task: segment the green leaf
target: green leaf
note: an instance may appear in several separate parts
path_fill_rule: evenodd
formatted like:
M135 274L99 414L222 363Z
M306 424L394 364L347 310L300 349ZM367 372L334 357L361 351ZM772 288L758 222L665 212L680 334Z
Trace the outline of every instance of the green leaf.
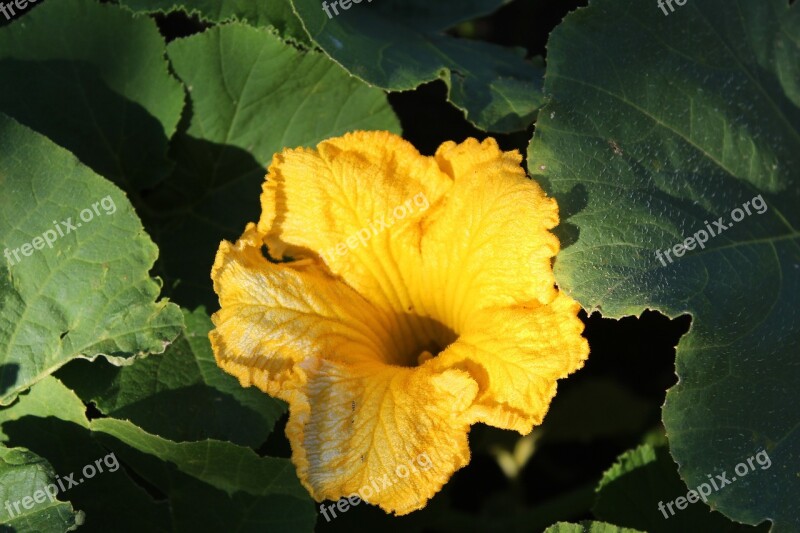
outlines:
M94 532L164 532L172 530L169 526L169 510L164 502L156 501L143 489L135 484L120 465L119 457L95 441L89 429L90 424L85 415L85 407L78 397L54 377L50 376L40 381L11 406L0 410L1 441L8 445L23 446L48 460L61 480L64 489L59 492L61 498L69 499L75 507L85 512L85 522L79 531Z
M257 456L252 450L226 442L211 440L199 442L175 443L147 433L126 421L111 419L99 419L92 422L93 429L117 439L127 446L122 449L106 440L140 475L169 495L175 521L181 531L199 527L205 530L221 528L236 530L246 526L249 530L297 532L313 530L316 514L313 503L297 478L294 467L288 459Z
M52 376L39 382L12 406L0 411L1 441L27 447L50 461L63 478L71 473L79 485L68 489L69 498L77 507L86 511L86 527L98 531L174 531L178 530L228 528L232 530L312 531L316 513L306 491L301 487L290 460L258 456L251 449L216 440L178 443L147 433L130 422L109 418L88 421L84 415L85 407L78 397ZM106 467L111 463L124 464L126 469L114 468L83 479L85 465L96 464L99 459ZM166 495L158 503L128 478L126 471L135 472L137 480L145 479L149 492Z
M175 41L168 46L168 53L176 72L190 90L192 112L184 130L173 139L172 155L179 165L172 177L153 193L148 204L154 214L149 226L161 248L160 272L171 283L174 297L186 306L204 305L214 309L218 304L211 288L210 269L221 239L237 239L247 223L258 219L260 211L260 192L267 166L275 153L287 147L312 146L325 139L356 129L380 129L399 132L399 123L382 91L369 87L349 76L320 53L299 51L266 30L235 23L211 29L202 34Z
M601 309L605 316L617 317L655 308L672 317L688 312L693 316L691 331L679 342L676 365L680 383L669 391L663 413L672 451L686 484L693 487L766 449L774 465L768 470L759 469L711 496L711 504L733 519L755 525L768 517L780 528L800 528L796 458L800 453L800 399L795 390L800 374L796 356L800 343L797 296L800 291L799 211L800 131L798 45L800 38L800 8L783 0L713 0L689 3L666 16L653 3L599 0L567 17L549 38L546 92L554 97L542 112L529 150L528 167L558 200L562 218L560 236L565 247L554 265L559 285L590 310ZM702 249L688 241L694 249L663 263L657 255L703 230L709 236ZM706 230L721 216L724 224L741 219L713 238ZM748 204L751 214L733 211Z
M304 45L311 43L299 19L294 12L288 0L271 1L247 0L196 0L180 2L176 0L121 0L121 4L138 13L166 13L179 10L191 15L196 15L203 20L217 23L232 20L238 20L254 26L272 26L285 38Z
M168 72L164 54L165 43L152 19L136 16L112 4L101 5L93 0L70 0L56 2L47 2L26 14L23 22L0 28L0 78L15 81L0 85L0 110L73 152L85 165L130 191L150 186L166 176L172 165L166 157L169 137L174 133L179 120L184 98L182 87Z
M236 23L210 29L201 34L174 41L168 47L168 55L177 74L189 89L192 106L192 119L186 133L195 138L248 150L263 164L268 163L275 152L284 147L309 146L327 138L356 129L386 129L399 133L399 124L382 91L370 88L348 76L319 53L302 51L284 43L270 32ZM230 181L236 177L215 176Z
M563 522L559 522L547 528L544 533L642 533L637 530L626 528L622 528L608 523L593 521L584 521L578 524Z
M182 472L217 488L231 495L240 492L261 496L280 494L303 498L309 497L306 491L300 484L291 462L287 459L257 456L253 450L227 442L209 439L204 441L176 443L148 433L129 422L110 418L103 418L92 421L92 429L112 436L142 452L174 464ZM159 485L166 485L164 481L155 476L153 482Z
M155 303L161 285L147 275L157 255L157 250L144 231L128 200L120 190L85 167L70 153L7 117L0 115L0 229L0 247L5 255L0 266L0 404L6 405L20 392L72 359L102 355L115 364L126 364L136 355L161 352L180 330L182 318L178 307L163 300Z
M224 373L216 364L207 334L213 326L203 309L193 312L183 311L186 326L175 341L164 353L137 360L133 365L120 368L98 362L77 361L63 368L57 375L66 385L74 389L85 402L92 401L103 414L116 418L129 420L144 430L174 441L196 441L210 438L224 440L247 446L258 447L266 440L276 421L285 411L284 404L254 388L243 388L235 378Z
M413 89L426 82L441 79L447 85L450 102L465 112L466 118L481 129L497 132L523 131L532 122L538 108L543 104L542 85L543 67L524 59L524 51L506 48L489 43L454 38L445 34L445 30L461 22L489 13L503 4L502 0L471 0L467 1L385 0L349 4L348 10L329 9L330 17L323 9L333 3L316 0L292 0L292 4L313 41L333 59L352 74L368 83L388 90L399 91Z
M74 511L71 504L59 500L55 483L55 472L49 463L35 454L23 448L10 448L0 445L0 501L4 501L4 506L0 510L0 524L6 524L16 532L58 533L75 530L83 521L83 513Z
M677 498L686 498L688 490L678 474L677 465L672 461L666 446L642 445L621 455L614 466L605 472L597 488L597 498L592 512L601 520L654 533L684 531L742 532L757 531L754 527L733 523L718 512L712 512L702 500L692 503L681 501L682 510L674 504ZM691 497L697 500L699 493Z

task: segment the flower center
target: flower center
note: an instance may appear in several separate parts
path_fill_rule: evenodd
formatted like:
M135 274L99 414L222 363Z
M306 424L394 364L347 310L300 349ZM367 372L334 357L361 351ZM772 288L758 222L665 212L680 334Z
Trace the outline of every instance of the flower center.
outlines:
M456 340L458 336L452 329L443 323L430 317L423 317L407 314L398 317L398 328L392 334L396 351L392 362L398 366L415 367L436 356Z

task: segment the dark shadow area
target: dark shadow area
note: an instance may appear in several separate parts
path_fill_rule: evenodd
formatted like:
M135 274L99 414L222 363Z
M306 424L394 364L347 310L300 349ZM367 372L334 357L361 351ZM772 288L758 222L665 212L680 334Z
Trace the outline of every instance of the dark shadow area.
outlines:
M222 239L234 241L240 236L248 222L256 222L260 214L260 190L266 171L247 151L236 147L214 143L179 132L173 139L170 154L176 161L175 171L156 188L142 193L146 209L141 210L145 228L159 247L160 255L153 272L165 280L164 294L184 307L193 308L201 305L212 311L219 307L210 276L211 267Z
M20 365L17 363L5 363L0 366L0 396L7 394L12 388L16 387L20 370Z
M584 368L568 380L565 384L581 379L584 374L611 377L618 380L633 391L661 407L667 389L676 383L675 366L675 349L681 337L690 329L691 317L687 314L671 320L657 311L647 310L638 317L626 317L618 320L605 318L597 312L588 317L583 310L580 315L587 326L583 334L589 341L591 354Z
M171 168L171 163L166 156L168 142L161 123L140 105L115 92L101 79L92 65L75 61L54 60L46 61L23 61L7 59L0 61L0 79L15 81L0 86L0 110L23 124L44 135L74 154L91 169L114 182L134 198L140 188L153 185L165 177Z
M488 137L494 137L502 149L506 151L516 149L525 156L532 129L508 134L500 134L488 133L477 129L465 118L463 112L447 102L447 87L442 81L434 81L423 85L413 91L390 93L387 98L400 119L404 139L409 141L424 155L433 155L440 144L446 141L462 142L471 136L481 141Z
M214 439L254 447L261 445L269 432L269 423L280 414L280 406L256 389L245 391L232 376L228 376L210 360L195 358L195 354L188 351L183 337L178 337L177 342L166 355L152 355L136 362L136 369L116 367L104 361L89 362L80 360L70 362L56 372L56 377L88 403L87 416L90 420L107 416L122 420L128 420L150 433L178 442ZM156 384L157 375L171 376L162 384ZM206 376L207 372L218 373L218 376Z
M153 16L158 26L160 32L165 38L168 43L178 39L202 32L212 26L212 24L200 20L199 16L195 15L188 15L181 11L176 11L165 14L159 12Z
M575 224L568 222L569 218L583 210L588 204L588 192L584 184L580 183L573 186L568 193L554 195L559 207L559 225L553 229L553 233L557 236L560 242L561 251L576 243L580 234L580 228ZM542 185L544 189L548 191L552 190L547 179L534 175L534 179Z
M66 490L59 490L58 499L62 501L70 501L75 509L86 512L86 521L83 527L88 531L119 531L119 524L136 524L137 529L144 531L159 531L157 524L167 524L168 513L166 504L155 500L126 475L127 467L120 456L109 457L114 452L98 443L88 429L76 424L52 417L24 416L20 419L8 421L3 424L3 431L8 437L7 445L24 447L44 458L51 464ZM89 478L83 470L86 465L95 465L99 459L104 467L104 472L96 472ZM105 463L106 457L112 468L116 457L118 466L113 472Z
M260 456L266 456L287 458L291 458L291 447L288 440L285 435L285 431L289 416L288 407L285 413L276 421L275 425L266 442L255 451Z
M516 1L508 3L489 16L466 23L458 28L458 33L463 35L465 31L469 37L484 40L504 46L517 47L524 46L530 56L546 56L546 46L551 30L556 27L567 14L588 4L588 0L537 0L533 1Z

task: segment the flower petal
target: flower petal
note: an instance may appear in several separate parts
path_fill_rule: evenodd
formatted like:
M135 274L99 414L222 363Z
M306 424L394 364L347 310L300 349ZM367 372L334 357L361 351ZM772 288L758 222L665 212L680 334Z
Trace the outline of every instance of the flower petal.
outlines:
M212 316L216 329L209 334L218 364L228 372L238 377L243 386L254 384L269 394L278 395L283 387L303 386L307 378L302 363L318 357L346 361L368 360L373 361L387 360L396 350L386 332L391 320L350 288L331 277L310 261L290 265L269 263L261 253L262 242L254 224L249 224L242 238L234 245L226 242L221 243L212 272L215 288L220 300L221 309Z
M309 387L284 397L290 403L292 414L286 430L292 445L292 458L302 482L316 499L336 499L357 494L388 512L405 514L422 507L444 485L454 472L468 463L470 456L467 440L469 422L464 414L477 392L477 384L463 371L447 369L438 373L428 368L402 368L373 363L346 364L322 361L312 373Z
M524 435L541 422L556 391L556 381L581 368L589 352L588 342L580 335L585 325L577 316L579 304L560 292L550 304L487 309L473 316L459 339L430 362L437 369L452 368L465 370L478 382L480 391L470 411L473 422L483 422L496 427L515 430Z
M452 178L454 184L439 209L430 213L426 219L418 257L420 262L409 268L409 284L416 287L424 303L417 312L428 313L447 324L458 333L466 331L467 323L475 324L472 315L484 309L536 301L546 303L557 295L551 262L559 248L559 241L548 230L559 223L556 201L548 198L538 185L527 178L520 164L521 156L516 152L502 152L492 138L480 143L473 138L460 143L446 142L437 150L435 157L439 167Z

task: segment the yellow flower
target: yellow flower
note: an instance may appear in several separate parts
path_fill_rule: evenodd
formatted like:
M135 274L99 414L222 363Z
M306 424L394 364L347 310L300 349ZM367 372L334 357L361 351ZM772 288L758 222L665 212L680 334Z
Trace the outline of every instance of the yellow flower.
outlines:
M404 514L423 507L456 470L470 462L467 435L471 424L479 422L528 434L541 421L556 390L556 381L581 367L588 354L578 304L555 287L551 261L559 249L558 240L548 231L558 223L557 204L523 173L519 152L502 152L493 139L443 143L432 158L420 155L406 140L387 132L356 132L321 142L316 149L290 149L274 156L261 196L262 214L258 224L249 224L237 243L222 242L211 273L220 304L210 337L219 366L239 379L289 403L290 417L286 431L300 480L317 501L358 494L388 512Z

